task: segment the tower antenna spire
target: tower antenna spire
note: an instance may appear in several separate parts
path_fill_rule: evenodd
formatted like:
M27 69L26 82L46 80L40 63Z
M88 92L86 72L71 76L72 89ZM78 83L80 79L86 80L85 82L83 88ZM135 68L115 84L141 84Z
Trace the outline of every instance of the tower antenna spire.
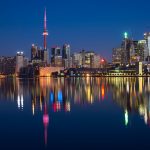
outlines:
M47 50L47 44L46 37L48 36L47 25L47 14L46 9L45 7L44 16L44 30L43 34L44 38L44 50Z
M46 12L46 8L45 6L44 18L44 31L46 31L47 27L47 17Z

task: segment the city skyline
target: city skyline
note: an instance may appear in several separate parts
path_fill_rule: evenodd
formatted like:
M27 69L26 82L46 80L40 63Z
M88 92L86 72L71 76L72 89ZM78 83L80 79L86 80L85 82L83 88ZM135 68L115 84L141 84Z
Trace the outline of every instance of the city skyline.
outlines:
M149 149L150 121L150 19L149 12L150 0L136 1L138 0L110 0L106 1L94 0L26 0L1 0L0 7L0 118L1 122L0 129L0 149L8 150L13 149L18 150L23 149L32 150L37 149L42 150L53 149L57 150L100 149L110 150L111 149Z
M123 39L123 34L126 30L134 39L143 39L143 33L150 30L148 26L150 23L148 13L148 5L150 2L146 0L139 4L135 1L130 2L129 4L127 0L125 5L118 1L117 0L109 2L109 6L106 2L100 2L96 0L91 2L82 0L81 2L78 1L70 3L68 0L56 2L50 1L39 1L37 4L35 0L31 2L27 2L23 0L21 2L17 0L13 1L7 0L9 1L2 1L0 6L1 14L1 26L0 30L1 36L0 38L1 42L1 55L15 55L18 50L23 50L27 56L29 56L31 44L34 43L42 46L43 38L41 34L43 30L43 13L46 6L47 10L47 17L48 23L47 27L50 34L47 41L49 50L53 45L62 45L65 43L69 43L72 48L72 52L79 51L83 49L89 50L93 50L98 53L105 57L109 60L111 60L112 48L119 46L119 41ZM139 9L142 11L137 11Z

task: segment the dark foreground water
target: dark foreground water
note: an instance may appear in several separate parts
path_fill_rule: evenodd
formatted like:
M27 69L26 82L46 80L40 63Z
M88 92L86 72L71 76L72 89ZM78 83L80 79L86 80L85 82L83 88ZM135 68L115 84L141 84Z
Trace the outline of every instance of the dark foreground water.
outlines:
M27 150L46 149L57 150L55 149L64 150L68 150L91 149L95 150L100 149L134 149L150 149L150 78L87 78L63 79L41 78L39 79L32 80L10 79L0 79L0 150L14 149L19 150L25 149Z

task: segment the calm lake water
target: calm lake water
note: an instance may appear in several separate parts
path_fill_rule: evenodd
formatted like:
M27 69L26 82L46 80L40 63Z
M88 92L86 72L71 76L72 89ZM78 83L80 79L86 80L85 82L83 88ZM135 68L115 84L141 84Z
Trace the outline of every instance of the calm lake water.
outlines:
M27 149L38 149L42 150L49 149L75 150L84 149L91 149L95 150L100 149L146 149L150 149L150 78L92 78L88 77L86 78L57 79L49 78L31 79L27 80L19 79L0 79L0 150L14 149L18 150Z

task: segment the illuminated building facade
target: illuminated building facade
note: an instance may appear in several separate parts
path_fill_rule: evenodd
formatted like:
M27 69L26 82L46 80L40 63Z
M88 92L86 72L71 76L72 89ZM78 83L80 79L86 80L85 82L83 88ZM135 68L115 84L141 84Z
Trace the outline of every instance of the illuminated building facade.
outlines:
M51 66L56 67L62 67L63 66L62 62L61 49L60 47L56 46L55 48L54 46L51 50Z
M146 61L149 54L148 49L148 36L145 36L145 40L138 40L136 41L128 38L128 35L125 31L124 36L124 40L122 41L121 48L114 48L112 52L112 63L115 64L131 65L135 65L137 62L142 61Z
M24 66L24 53L22 52L17 52L16 59L16 74L18 75L20 72L21 68L25 67Z
M71 63L70 50L71 52L70 45L68 44L64 44L63 46L62 53L63 65L66 69L67 68L71 67Z
M96 54L93 56L92 65L91 67L94 68L100 68L101 66L101 60L102 60L100 56Z
M93 52L86 52L84 56L86 58L82 58L84 59L83 67L89 68L93 68L94 66L94 59L95 53Z
M147 47L148 49L146 50L148 50L147 54L148 52L148 56L150 56L150 32L146 32L148 33L144 33L144 38L146 41Z
M96 54L92 51L88 51L82 50L82 51L78 53L74 53L72 57L73 67L80 68L82 67L87 68L99 68L100 66L100 56Z
M74 68L78 68L82 66L82 55L79 53L74 53L72 57L73 65Z
M70 50L71 52L70 45L69 44L65 44L63 45L62 54L62 58L64 59L68 59L69 61L70 57Z
M127 65L125 64L130 64L130 58L133 48L133 46L132 48L133 44L132 40L129 39L127 35L127 33L125 33L125 36L123 41L121 45L122 53L121 60L123 65L124 64Z
M141 41L132 41L132 44L130 52L130 64L135 64L135 63L140 61L144 61L144 51L145 45L143 40L139 40Z
M146 40L139 40L138 43L138 54L140 57L140 61L146 61L146 59L148 55L147 51Z
M42 62L43 58L43 50L37 47L39 46L32 44L31 51L31 62L34 64L40 64Z
M58 72L59 74L61 70L65 70L64 69L63 67L40 67L39 70L39 76L42 77L46 76L47 77L51 77L53 72Z
M31 60L32 60L39 56L38 51L38 47L36 45L32 44L31 51Z
M49 64L49 61L48 56L49 58L48 51L46 50L42 50L44 49L40 48L36 45L32 44L31 51L31 62L34 64L40 64L38 65L43 66L44 64L44 66Z
M115 64L121 64L121 60L122 50L121 48L113 48L112 55L112 63Z
M141 75L143 74L143 67L142 64L143 66L142 62L138 62L138 74Z
M51 55L52 57L57 56L61 56L61 48L57 46L53 47L51 49Z

